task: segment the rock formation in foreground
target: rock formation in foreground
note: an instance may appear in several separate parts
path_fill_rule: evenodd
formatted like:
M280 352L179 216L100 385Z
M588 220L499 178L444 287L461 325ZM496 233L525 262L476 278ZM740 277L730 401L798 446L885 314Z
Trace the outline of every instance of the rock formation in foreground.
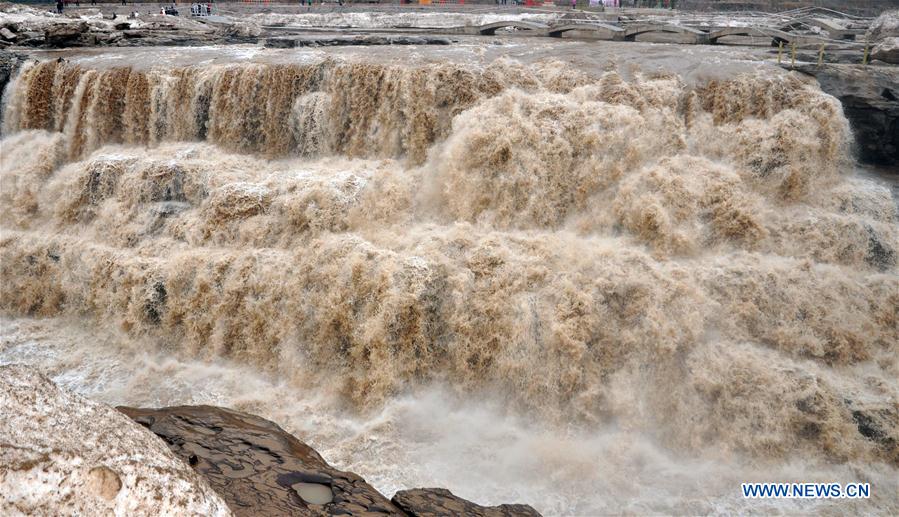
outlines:
M420 516L467 515L488 517L539 516L529 505L481 506L457 497L446 489L417 489L398 492L391 502L356 474L335 470L316 451L268 420L248 414L211 406L187 406L157 409L120 408L120 412L59 387L33 368L19 365L0 366L0 515L193 515L214 516L237 515L257 516L304 515L403 515Z
M174 453L196 469L225 500L236 515L364 515L378 514L424 516L466 515L490 517L523 516L540 515L528 505L481 506L457 497L446 489L416 489L397 492L391 502L356 474L339 471L327 464L317 452L273 423L259 417L227 409L208 406L182 406L158 409L118 408L124 413L149 429L167 443Z
M16 365L0 366L0 515L182 515L223 516L231 513L226 505L205 480L168 450L160 440L111 407L93 402L59 387L32 368Z
M393 498L392 502L410 515L414 515L418 517L432 517L454 515L460 515L480 517L491 517L540 516L530 505L516 504L505 504L493 507L484 507L458 497L452 494L449 490L438 488L400 490Z
M159 409L142 409L119 407L121 411L149 429L169 445L170 449L209 481L237 515L293 515L311 513L341 514L366 512L399 514L400 510L357 475L339 471L329 466L317 452L273 423L258 417L222 408L207 406L182 406Z

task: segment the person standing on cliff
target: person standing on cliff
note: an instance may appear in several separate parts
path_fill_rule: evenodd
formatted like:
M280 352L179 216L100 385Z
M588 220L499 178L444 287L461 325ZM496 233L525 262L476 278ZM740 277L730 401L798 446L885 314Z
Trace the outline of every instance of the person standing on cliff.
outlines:
M57 0L56 5L57 12L58 14L62 14L64 9L64 4L63 0Z
M571 0L571 7L572 9L576 9L577 0Z

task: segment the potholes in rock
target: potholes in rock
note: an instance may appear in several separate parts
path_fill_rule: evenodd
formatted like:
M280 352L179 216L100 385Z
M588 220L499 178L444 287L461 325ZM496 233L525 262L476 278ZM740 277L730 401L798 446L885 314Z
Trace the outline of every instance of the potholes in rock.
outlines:
M333 494L330 488L325 485L314 483L299 482L292 485L292 487L297 493L306 503L316 505L323 505L333 502Z

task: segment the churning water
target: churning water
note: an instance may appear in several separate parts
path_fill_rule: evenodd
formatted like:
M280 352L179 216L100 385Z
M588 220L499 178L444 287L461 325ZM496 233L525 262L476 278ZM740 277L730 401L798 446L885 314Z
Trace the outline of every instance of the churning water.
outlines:
M99 68L54 59L25 66L5 92L0 188L3 332L0 359L42 365L60 382L107 402L152 405L212 402L271 417L319 449L328 460L362 475L389 494L397 488L437 484L483 503L526 502L547 513L896 512L899 453L899 212L888 187L855 173L851 131L837 101L800 76L758 71L692 85L676 74L606 71L587 73L560 62L398 65L327 59L306 64L215 64L187 67ZM767 502L740 499L739 483L751 481L872 482L871 500Z

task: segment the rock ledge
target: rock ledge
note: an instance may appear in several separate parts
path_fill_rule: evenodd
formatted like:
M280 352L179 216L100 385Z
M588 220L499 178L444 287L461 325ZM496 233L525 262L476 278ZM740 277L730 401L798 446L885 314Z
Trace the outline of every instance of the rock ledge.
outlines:
M117 408L160 437L172 451L205 478L236 515L399 515L424 516L467 515L489 517L540 516L533 508L527 505L505 505L485 507L457 497L445 489L416 489L397 492L392 501L383 496L356 474L341 471L332 467L313 449L268 420L229 409L209 406L182 406L156 409Z

